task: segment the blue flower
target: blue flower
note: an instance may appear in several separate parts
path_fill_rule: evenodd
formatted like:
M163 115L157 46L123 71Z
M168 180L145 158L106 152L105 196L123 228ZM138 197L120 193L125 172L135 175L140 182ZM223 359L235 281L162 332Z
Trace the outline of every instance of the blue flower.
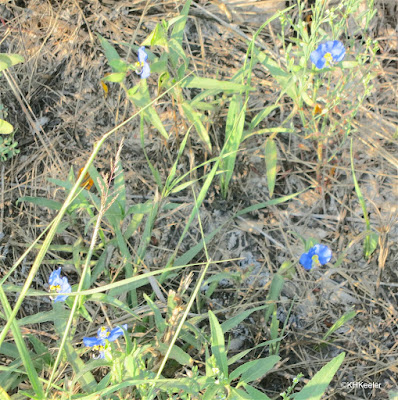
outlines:
M300 259L300 263L306 270L310 270L313 266L318 265L323 265L330 261L332 255L332 251L325 245L317 244L311 248L308 252L301 255Z
M71 293L71 287L66 277L62 277L60 276L61 270L61 266L60 268L52 272L49 278L50 291L52 292L61 293ZM54 302L63 301L65 301L68 296L69 295L58 295L54 300Z
M139 70L135 72L140 75L141 79L145 79L149 77L150 75L150 67L148 61L147 63L148 56L145 50L145 46L143 46L139 48L138 53L138 63L137 61L136 66Z
M105 327L104 326L98 329L96 337L84 337L83 342L86 347L91 347L95 350L99 350L99 355L97 358L105 359L105 347L108 342L112 342L116 340L119 336L123 335L123 330L127 330L127 324L125 324L121 327L117 327L111 330Z
M311 53L310 58L312 62L318 69L322 69L326 66L330 66L334 63L340 62L344 58L345 54L345 48L342 42L336 40L333 41L328 41L319 45L316 50Z

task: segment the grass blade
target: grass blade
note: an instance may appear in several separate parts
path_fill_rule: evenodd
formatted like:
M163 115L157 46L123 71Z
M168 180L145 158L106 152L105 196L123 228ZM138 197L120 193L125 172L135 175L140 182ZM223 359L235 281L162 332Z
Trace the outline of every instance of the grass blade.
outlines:
M38 375L34 367L33 362L29 354L28 350L24 341L22 335L15 318L11 318L12 311L10 305L4 292L0 285L0 299L2 306L7 318L11 324L11 328L14 340L17 347L19 355L24 365L31 384L34 391L37 397L41 399L45 398L44 390L39 380Z
M269 195L271 198L273 195L275 185L276 177L277 153L277 148L275 140L268 138L265 143L265 158L266 168L267 180Z
M345 353L343 352L338 356L333 359L324 366L321 370L317 372L314 376L305 386L300 392L292 395L293 400L320 400L322 396L326 390L333 377L339 368L343 361L345 357Z
M212 353L217 361L217 365L220 370L226 378L228 375L228 364L225 346L225 341L223 332L221 326L218 321L216 317L212 311L208 312L211 330L211 345Z

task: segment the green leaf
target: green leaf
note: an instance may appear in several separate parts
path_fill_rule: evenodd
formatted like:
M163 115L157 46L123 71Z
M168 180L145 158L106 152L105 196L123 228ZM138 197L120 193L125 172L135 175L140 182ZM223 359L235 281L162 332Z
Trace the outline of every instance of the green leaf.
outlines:
M254 312L260 310L261 310L267 307L267 305L263 305L248 310L242 311L241 311L235 316L226 320L226 321L221 324L222 330L225 333L229 331L235 327Z
M179 18L180 17L184 17L179 19L178 20L175 24L174 24L170 38L176 40L181 46L182 44L183 38L183 34L187 19L191 3L191 0L186 0L183 9L181 10ZM169 25L173 24L169 21Z
M376 249L378 245L379 235L377 232L371 232L365 237L364 244L364 249L365 257L368 258L371 256Z
M137 91L137 87L132 88L127 91L127 94L130 100L138 107L142 108L148 105L151 101L148 88L146 79L141 79ZM154 125L156 129L160 132L162 136L168 139L168 134L163 125L154 107L152 106L144 110L143 113L146 122L150 124L150 125Z
M106 81L110 82L119 83L123 81L126 75L126 73L124 72L115 72L108 75L106 75L103 79L102 77L102 81Z
M177 346L175 345L174 344L168 357L176 361L180 364L184 366L192 366L193 362L193 360L190 355ZM163 356L164 355L166 354L169 348L169 345L165 343L161 342L160 342L157 347L157 348Z
M229 400L253 400L250 395L249 395L241 389L237 389L232 387L230 389L230 393L228 397Z
M347 322L355 317L358 311L352 310L343 315L339 320L335 322L332 326L323 337L322 340L326 340L330 335Z
M165 319L163 318L161 313L159 309L155 303L151 300L151 298L144 293L143 295L146 302L153 312L155 317L156 329L162 334L163 334L167 327L167 325ZM167 350L167 345L166 347L166 352Z
M11 323L11 327L13 338L18 349L18 352L25 367L31 385L38 399L44 399L44 391L42 386L39 380L37 372L35 368L31 357L25 343L18 325L16 319L13 319ZM11 315L12 310L9 303L7 298L1 286L0 287L0 299L4 313L6 314L7 318Z
M230 375L230 379L233 380L237 378L242 374L239 385L242 383L249 383L258 379L264 376L267 372L273 368L276 363L280 360L279 356L274 355L268 357L248 362L235 369Z
M12 133L14 129L12 125L6 121L2 119L0 119L0 134L10 134Z
M0 400L11 400L11 399L4 389L0 386Z
M254 117L251 122L249 127L249 131L253 130L259 123L263 120L275 109L279 107L281 107L277 104L273 105L271 105L265 108Z
M247 391L250 396L250 399L253 400L271 400L267 395L263 393L249 385L244 385L245 390Z
M115 193L117 193L117 198L115 202L116 202L120 209L121 219L124 219L126 210L126 188L125 183L124 172L122 164L120 160L119 159L115 172L114 181L114 185Z
M342 363L345 357L345 351L338 356L333 359L324 366L321 370L317 372L314 376L305 386L300 392L292 395L293 400L320 400L322 396L325 392L330 382Z
M120 61L120 57L118 53L114 47L103 37L98 33L97 32L97 37L99 38L101 46L103 47L105 53L106 59L107 57L108 62L112 68L113 72L121 72L111 66L113 65L117 65L113 63L116 62Z
M249 89L249 87L245 85L232 82L216 80L216 79L197 77L191 76L182 81L181 87L190 88L206 89L224 91L243 92Z
M279 84L289 97L290 96L295 103L298 104L298 97L296 84L292 75L283 70L276 61L271 58L264 52L259 51L254 47L254 52L260 63L262 63L265 67Z
M398 400L398 391L391 391L387 394L389 395L389 400Z
M225 345L225 341L221 326L218 321L216 317L212 311L209 311L208 314L210 323L211 331L211 345L212 353L217 361L217 366L226 378L228 375L228 365L226 352Z
M17 204L18 204L22 202L28 202L39 205L43 207L46 207L53 210L60 210L62 206L62 204L56 201L44 198L33 197L29 196L24 196L26 197L22 197L17 200Z
M362 194L356 177L352 147L353 147L353 140L351 137L350 153L351 163L351 167L353 178L354 185L357 196L363 212L366 228L369 232L371 230L370 221L368 215L365 201ZM378 234L374 232L370 232L365 238L364 245L364 254L366 258L369 258L377 247L378 241Z
M126 73L128 69L128 65L125 61L120 58L118 59L114 59L110 61L109 62L110 67L111 65L112 70L116 72L117 73Z
M28 335L29 340L32 344L36 353L37 353L40 357L48 366L51 365L53 359L49 351L47 346L46 346L37 338L33 335Z
M77 375L86 368L85 363L81 359L72 345L69 339L67 339L64 346L64 350L66 354L67 358L75 373ZM68 319L69 313L65 308L64 303L58 302L53 304L54 309L61 318L55 318L54 321L55 328L59 336L62 337L64 334ZM93 390L96 386L96 382L94 376L88 371L79 376L79 382L84 390L89 392Z
M221 178L221 190L224 197L227 195L229 183L232 178L237 154L242 141L245 118L246 104L242 107L241 104L241 95L234 95L231 100L228 112L225 131L225 142L224 147L226 156L222 160L220 164L220 169L225 171Z
M163 23L158 23L155 28L150 35L146 38L142 44L142 46L159 46L168 48L167 47L168 42L167 35L167 30Z
M276 306L276 301L278 300L279 296L284 284L284 279L281 275L277 274L275 274L272 280L269 292L267 296L266 301L267 306L265 314L265 319L264 323L266 324L267 323L269 318L273 312Z
M203 124L201 120L202 114L193 109L193 108L189 103L185 102L184 101L181 105L185 116L190 122L194 124L196 130L200 138L207 146L210 152L212 148L209 135Z
M21 62L24 62L24 58L21 56L17 54L7 54L1 53L0 56L0 72L8 68Z
M272 198L274 190L276 178L277 154L277 149L276 142L272 139L268 138L265 143L265 159L266 167L267 181L269 193L269 197Z

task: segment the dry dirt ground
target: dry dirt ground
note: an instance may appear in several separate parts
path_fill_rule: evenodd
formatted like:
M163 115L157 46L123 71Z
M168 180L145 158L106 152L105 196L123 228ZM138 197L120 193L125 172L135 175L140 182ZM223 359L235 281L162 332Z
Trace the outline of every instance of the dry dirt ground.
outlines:
M380 45L374 92L359 111L353 136L356 174L365 200L372 227L380 233L379 247L368 261L363 256L364 217L353 186L349 153L349 141L342 143L337 163L323 167L323 191L308 190L288 204L266 208L228 223L208 246L212 260L241 258L214 268L211 273L230 272L232 278L221 281L208 306L216 310L221 321L237 314L241 310L263 304L272 275L285 260L296 261L304 249L297 235L311 236L333 248L333 263L344 253L341 267L306 272L298 266L294 279L286 283L278 309L278 317L284 323L289 307L294 303L281 349L282 365L257 385L274 398L301 371L307 379L343 349L347 356L325 399L386 399L388 390L398 388L398 311L398 232L397 29L397 6L395 1L379 1L375 2L378 10L369 33ZM177 1L53 0L14 0L0 4L0 52L21 53L26 62L11 68L8 80L0 78L1 102L8 110L8 120L18 129L15 136L20 153L1 166L1 210L0 229L5 235L0 244L9 251L0 264L0 277L16 261L23 251L46 227L55 213L42 207L16 201L24 195L63 200L66 194L47 178L65 179L71 167L76 174L85 163L95 142L105 133L133 113L134 109L116 84L109 84L109 92L106 97L99 81L110 70L95 33L105 36L131 63L136 60L125 44L140 44L160 20L175 17L182 6ZM245 41L268 16L290 4L284 1L198 1L192 5L183 43L193 68L199 76L229 78L238 70L247 48ZM228 200L222 199L216 180L200 213L206 234L228 220L235 211L268 199L262 135L243 142ZM126 177L128 198L131 204L152 198L156 186L141 149L137 121L132 121L108 140L95 162L96 169L106 172L122 138L124 142L121 157ZM317 161L314 144L295 134L278 135L279 161L275 197L300 192L315 182ZM173 199L182 205L172 213L164 211L155 224L152 245L146 259L147 265L162 265L178 240L193 201L190 190ZM184 133L184 124L175 114L171 101L163 99L156 107L171 137L166 143L150 125L146 127L146 151L164 179L175 155L178 143L176 137ZM231 333L231 354L270 338L260 315L255 313ZM254 77L258 95L252 97L249 107L252 112L276 101L276 83L266 70L258 68ZM315 346L333 323L350 309L358 311L358 315L333 334L333 342L316 351ZM208 127L215 150L222 145L226 113L221 108ZM33 284L42 291L54 264L66 255L51 252ZM200 142L192 140L190 158L186 156L184 169L210 158ZM260 38L264 46L278 54L277 23L264 30ZM50 307L49 300L31 300L24 303L20 318ZM382 389L345 390L341 382L378 382ZM32 263L32 254L12 276L12 282L21 286ZM55 334L37 323L27 328L25 333L33 332L50 343ZM198 227L194 225L180 251L185 251L201 240ZM271 113L264 126L277 126L285 117L279 113ZM58 244L74 242L77 236L72 234L55 238ZM65 263L65 271L72 281L76 277L72 263ZM147 82L156 97L157 77L152 75Z

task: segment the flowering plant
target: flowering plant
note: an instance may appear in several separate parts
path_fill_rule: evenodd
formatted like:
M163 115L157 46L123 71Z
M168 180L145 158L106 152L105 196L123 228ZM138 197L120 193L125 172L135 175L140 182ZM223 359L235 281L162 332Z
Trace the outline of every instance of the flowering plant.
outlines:
M328 41L324 43L319 44L316 50L311 53L310 58L312 62L318 69L322 69L326 66L330 66L334 63L342 61L345 55L345 48L342 42L336 40L333 41Z
M71 287L66 276L61 278L60 273L61 275L61 266L60 268L52 272L49 278L50 291L53 292L60 293L71 293ZM61 295L57 296L54 300L54 302L65 301L68 296L67 294L63 295Z
M95 350L99 350L99 356L94 358L98 358L105 359L105 348L107 343L115 341L119 336L123 335L123 330L127 330L127 324L125 324L121 327L117 327L111 330L108 328L103 326L98 329L96 337L84 337L83 342L86 347L91 347Z
M148 62L147 63L148 56L145 50L145 46L143 46L139 48L138 53L138 61L136 64L137 68L139 68L139 70L135 72L140 75L141 79L145 79L149 77L150 75L150 66Z
M310 270L313 266L318 265L323 265L330 261L332 255L332 251L325 245L315 244L307 253L303 253L300 258L300 263L306 270Z

